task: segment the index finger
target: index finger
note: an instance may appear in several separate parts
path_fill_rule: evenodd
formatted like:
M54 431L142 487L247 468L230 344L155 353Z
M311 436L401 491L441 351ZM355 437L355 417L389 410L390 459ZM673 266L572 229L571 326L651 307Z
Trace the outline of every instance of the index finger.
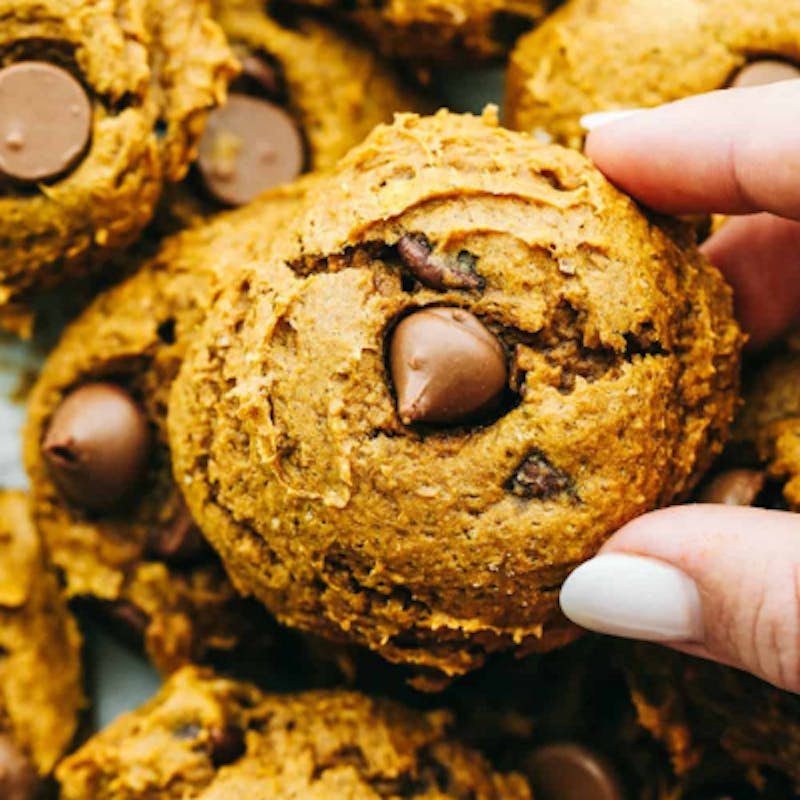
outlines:
M637 113L593 130L586 141L586 153L612 182L651 208L669 214L740 214L764 211L794 219L800 218L800 79L751 88L730 89L693 97Z

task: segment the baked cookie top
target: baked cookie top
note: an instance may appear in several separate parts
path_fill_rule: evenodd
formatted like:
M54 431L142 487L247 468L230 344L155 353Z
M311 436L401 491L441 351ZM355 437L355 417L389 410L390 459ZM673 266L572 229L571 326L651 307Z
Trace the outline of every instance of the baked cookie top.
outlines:
M365 0L296 0L300 4L315 6L344 15L372 35L386 55L425 63L458 62L499 59L507 53L516 38L544 17L553 3L548 0L434 0L416 0L412 3L400 0L376 3Z
M188 181L172 192L167 210L179 221L190 222L222 208L244 205L262 192L289 181L302 173L329 168L380 123L389 122L396 111L420 110L424 102L386 61L349 31L310 17L306 12L277 13L258 0L214 0L213 15L226 34L243 70L230 84L227 102L211 113L199 146L199 154Z
M732 6L729 0L677 0L666 4L657 0L569 0L534 31L520 39L510 59L505 105L507 125L580 149L585 135L579 118L593 112L652 106L733 85L750 85L799 76L800 54L797 31L800 2L793 0L777 3L766 0L745 0Z
M242 604L214 555L193 524L172 477L166 429L166 410L169 390L190 341L211 307L219 284L244 263L251 265L265 259L276 231L289 223L300 198L314 184L309 179L275 190L246 207L220 216L210 224L171 237L160 244L157 253L121 285L103 294L68 328L45 364L30 397L24 456L31 484L33 512L56 565L62 570L70 597L87 597L102 602L126 627L144 638L150 657L165 671L212 650L229 650L242 638L248 620L266 625L264 618Z
M577 152L539 145L529 136L501 129L490 112L481 118L442 112L430 118L402 114L350 153L315 193L277 247L269 268L230 285L186 359L170 399L169 428L176 474L193 515L221 556L239 590L260 598L283 622L333 638L355 639L390 659L455 675L477 667L492 650L551 646L571 635L557 611L558 588L566 575L629 518L687 495L724 440L735 406L741 336L732 315L730 290L694 246L680 244L613 187Z
M0 491L0 661L0 794L5 798L34 798L40 777L48 775L72 742L77 730L79 713L84 704L80 655L81 641L77 626L68 611L54 573L46 565L39 539L29 515L28 499L22 492Z
M63 800L89 799L126 800L198 798L204 800L244 797L375 800L383 798L506 800L530 800L530 791L521 776L496 774L479 754L447 737L448 717L443 712L419 713L389 702L346 691L321 691L290 695L265 695L253 686L226 680L193 668L185 668L171 677L156 697L140 709L121 717L61 764L58 773Z
M75 276L133 241L151 218L164 182L181 180L194 156L207 111L223 100L228 80L236 73L235 63L220 28L212 21L206 0L1 0L0 5L0 185L0 307L21 296Z

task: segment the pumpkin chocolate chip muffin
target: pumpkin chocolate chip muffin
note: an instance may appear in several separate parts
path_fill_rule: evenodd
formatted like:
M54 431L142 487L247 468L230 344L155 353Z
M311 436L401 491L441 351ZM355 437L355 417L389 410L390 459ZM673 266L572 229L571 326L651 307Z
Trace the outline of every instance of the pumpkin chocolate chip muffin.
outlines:
M61 764L58 773L63 800L144 800L155 797L165 800L269 797L273 800L295 798L373 800L380 798L530 800L531 794L522 776L497 774L479 754L447 737L448 717L444 712L415 713L397 704L346 691L322 691L283 695L267 695L248 684L232 682L193 668L184 668L170 679L155 698L136 711L121 717Z
M558 611L558 588L573 567L593 555L609 534L636 515L687 496L725 439L735 407L741 335L732 315L730 290L693 245L678 242L607 182L580 154L499 128L490 111L483 118L444 112L428 118L400 114L392 126L381 126L321 184L274 251L271 264L231 284L190 351L170 398L169 429L176 477L192 512L242 592L256 596L287 625L366 645L390 660L455 675L477 668L491 651L550 647L573 635Z
M23 493L2 491L0 498L0 795L6 800L33 800L38 796L43 783L72 742L77 730L79 713L84 703L80 659L81 641L76 624L68 612L55 576L45 563L39 539L29 516L27 498Z
M319 7L347 17L372 36L387 55L425 63L458 62L498 59L506 55L516 38L543 18L553 4L552 0L420 0L410 3L405 0L393 0L377 3L366 0L295 0L305 5Z
M800 48L798 44L799 0L776 2L769 0L677 0L667 3L656 0L569 0L533 32L520 39L511 57L507 80L506 124L579 149L585 136L579 118L592 112L655 106L670 101L731 86L749 86L800 77Z
M235 648L243 641L250 646L273 631L268 617L237 597L219 562L194 525L172 477L166 430L167 396L187 346L211 305L219 282L244 262L252 264L265 258L276 230L289 223L301 196L314 184L310 179L276 190L254 203L163 242L156 255L124 283L102 295L68 329L48 359L31 394L24 456L32 487L33 513L56 565L63 571L68 596L96 601L125 629L143 639L149 655L161 670L170 670L185 662Z
M77 276L134 241L152 217L164 183L182 179L194 155L207 112L223 99L228 81L235 72L235 63L220 28L211 20L205 0L1 0L0 5L0 191L0 316L22 330L26 324L19 307L30 293Z

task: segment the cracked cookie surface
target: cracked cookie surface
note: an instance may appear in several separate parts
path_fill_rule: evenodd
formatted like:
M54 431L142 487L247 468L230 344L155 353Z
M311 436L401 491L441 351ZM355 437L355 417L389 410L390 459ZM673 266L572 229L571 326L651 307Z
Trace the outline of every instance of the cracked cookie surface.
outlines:
M347 691L310 692L293 695L268 695L247 684L236 683L187 667L174 675L151 702L114 722L63 763L58 772L63 800L128 800L197 798L203 800L244 797L374 800L392 798L503 800L530 800L529 788L521 776L496 774L478 753L447 737L448 717L444 712L417 713L396 704Z
M23 493L2 491L0 495L0 794L4 797L34 799L40 779L49 774L71 744L77 730L79 713L84 705L80 654L81 640L76 623L68 611L55 575L46 564L38 535L29 516L28 499Z
M260 599L284 622L325 636L364 643L388 659L456 676L480 665L489 651L551 647L573 635L558 612L558 589L565 576L628 519L687 495L725 438L736 403L741 336L732 316L731 295L720 276L691 245L681 246L605 180L581 155L499 128L489 112L482 118L441 113L429 118L401 114L393 126L381 126L322 183L277 248L268 269L237 282L220 301L183 366L170 400L169 429L176 474L195 518L221 556L239 589ZM440 317L435 324L456 357L452 374L436 355L437 337L420 342L418 324L410 344L428 347L439 399L474 395L465 416L449 423L412 403L404 421L389 351L401 325L424 315ZM493 364L492 392L474 391L485 370L461 368L457 349L466 341L474 364ZM498 356L506 385L496 385Z
M64 174L54 174L51 180L18 182L19 175L0 175L0 311L11 303L5 314L8 323L25 328L20 305L26 302L28 294L81 275L135 240L152 217L164 183L182 179L194 154L207 112L224 98L226 85L237 69L233 57L204 0L3 0L0 5L0 67L12 75L36 62L60 70L62 88L71 85L86 104L90 129L84 153ZM3 110L3 124L12 123L4 144L43 160L47 145L34 139L43 119L28 120L24 115L32 105L27 102ZM48 80L43 77L28 93L44 91ZM79 103L70 95L71 109L80 114Z
M775 3L770 0L745 0L734 5L728 0L678 0L666 4L657 0L569 0L537 29L519 40L510 60L506 91L506 123L513 128L580 149L585 135L579 118L591 112L648 107L733 85L785 79L795 65L794 76L800 78L800 50L797 45L799 0ZM773 75L744 73L751 61L773 65Z
M164 671L211 654L229 652L244 641L250 645L272 635L275 626L261 610L238 597L217 559L198 533L172 479L166 428L167 397L187 346L211 306L219 283L244 262L251 264L267 257L275 231L286 225L313 179L308 179L274 191L247 206L216 218L213 222L165 240L154 257L125 282L102 295L70 326L48 359L31 394L25 441L25 461L32 488L33 512L55 563L63 573L69 597L93 600L135 639L143 638L149 657ZM131 416L140 422L143 454L134 466L120 456ZM121 430L114 431L112 421L121 409ZM131 483L115 493L121 478Z

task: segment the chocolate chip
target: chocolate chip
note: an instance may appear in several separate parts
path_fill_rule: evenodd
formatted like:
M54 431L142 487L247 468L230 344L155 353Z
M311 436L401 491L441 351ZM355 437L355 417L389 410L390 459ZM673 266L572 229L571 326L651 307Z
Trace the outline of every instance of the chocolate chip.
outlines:
M546 499L562 492L570 490L572 486L572 481L567 474L557 468L539 451L532 451L522 462L512 477L508 487L516 495L528 499Z
M232 206L243 205L268 189L292 180L302 173L304 166L304 146L302 137L293 119L286 110L267 100L234 93L229 96L227 103L210 114L199 148L198 166L206 187L212 196L221 203Z
M89 511L106 512L121 506L140 483L146 470L150 449L150 436L146 417L129 393L117 385L109 383L89 383L70 393L54 413L42 444L42 449L54 481L69 501Z
M573 743L555 743L538 748L526 759L525 770L530 780L533 793L537 800L623 800L625 794L613 767L604 757L584 746Z
M508 375L504 350L496 337L472 314L462 309L445 307L430 307L412 314L401 321L394 331L390 347L390 364L393 381L397 394L399 415L405 424L424 422L450 424L464 421L477 416L496 406L506 387Z
M66 70L46 62L28 61L13 64L0 70L0 172L15 181L25 184L36 183L60 176L76 165L85 152L90 139L92 122L92 109L90 100L80 83Z
M766 478L765 473L761 471L746 469L732 469L723 472L714 477L704 488L700 493L698 498L699 502L738 506L752 506L764 487Z
M731 88L738 88L765 85L782 81L800 78L800 68L792 64L783 61L771 59L764 59L751 62L742 68L736 75L731 83Z
M149 532L147 545L149 554L165 561L177 563L196 560L211 552L210 547L196 525L184 503L182 502L167 524L153 529Z
M232 763L241 757L246 749L246 745L243 731L239 728L232 725L227 725L223 728L213 729L209 734L209 741L211 748L211 760L215 767L219 767Z
M397 244L398 252L404 264L424 286L438 290L457 289L479 290L484 288L485 280L474 272L475 258L470 256L452 259L441 255L433 254L431 244L425 235L408 233L401 237Z
M38 794L41 787L41 781L32 763L13 740L9 734L0 733L0 797L4 800L33 800Z

